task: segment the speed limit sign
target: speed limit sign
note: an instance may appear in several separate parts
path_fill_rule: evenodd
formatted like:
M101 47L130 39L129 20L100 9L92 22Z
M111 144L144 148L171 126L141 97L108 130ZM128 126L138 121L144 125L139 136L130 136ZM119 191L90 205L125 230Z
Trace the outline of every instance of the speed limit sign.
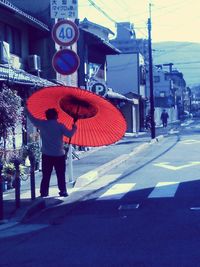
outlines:
M69 20L61 20L54 25L52 31L52 37L54 41L58 44L62 46L69 46L76 42L78 40L79 34L79 30L75 23Z

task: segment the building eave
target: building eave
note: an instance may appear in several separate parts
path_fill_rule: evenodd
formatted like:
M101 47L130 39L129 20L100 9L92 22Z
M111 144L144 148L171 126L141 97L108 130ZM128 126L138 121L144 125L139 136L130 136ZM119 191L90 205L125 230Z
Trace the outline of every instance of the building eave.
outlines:
M138 103L139 105L139 103L138 99L134 98L129 98L123 95L113 91L109 90L108 89L107 96L109 99L117 99L123 101L129 102L129 103L137 105Z
M110 34L114 35L114 32L112 31L108 28L103 26L90 21L86 18L84 18L84 20L80 22L81 29L82 28L86 29L84 28L87 27L89 25L94 26L98 28L104 29L106 31Z
M50 31L49 27L44 23L30 15L21 10L8 1L6 0L0 0L0 7L2 7L9 11L10 12L15 13L13 14L21 20L24 21L29 24L35 27L45 31Z
M50 81L39 77L31 74L23 70L16 69L12 68L7 65L4 65L0 64L0 81L5 81L9 83L17 84L21 84L29 86L39 87L52 86L56 84Z
M94 45L100 49L103 50L101 49L106 49L107 53L105 54L109 55L120 54L121 52L120 50L115 47L109 42L103 39L95 34L90 32L88 29L80 28L80 30L81 30L91 38L91 40L94 40Z

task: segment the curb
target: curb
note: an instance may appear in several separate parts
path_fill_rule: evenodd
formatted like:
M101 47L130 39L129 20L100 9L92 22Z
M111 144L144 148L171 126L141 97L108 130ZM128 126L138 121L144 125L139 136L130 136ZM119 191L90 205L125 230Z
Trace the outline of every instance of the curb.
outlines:
M102 176L107 172L126 161L131 157L134 155L136 155L147 148L151 145L162 140L165 136L161 135L150 141L151 142L144 143L136 147L128 154L124 154L97 168L93 171L89 171L89 172L83 175L78 177L75 183L74 187L78 189L78 188L82 188L85 187L93 182L101 176ZM34 202L24 213L18 221L19 222L6 222L1 224L3 225L0 225L0 231L16 226L16 224L25 222L31 218L33 216L39 213L52 208L56 206L57 205L59 205L66 201L62 200L53 198L49 199L37 198ZM73 195L71 201L69 198L69 203L76 201L85 197L85 193L84 192L84 197L82 194L78 196L75 193L74 197ZM76 193L78 192L73 192Z
M135 155L142 151L146 148L151 145L151 141L150 143L145 143L138 146L130 153L128 154L124 154L109 162L97 168L93 171L91 171L83 175L78 177L75 183L75 188L83 188L92 183L98 179L98 177L103 176L105 173L114 168L118 165L124 162L134 155ZM75 191L71 197L67 198L67 201L61 201L58 199L54 199L54 203L53 203L49 205L49 199L41 199L37 202L32 205L24 214L20 222L27 222L30 217L35 215L39 212L44 212L53 208L57 205L58 205L65 202L66 203L73 203L78 200L78 201L85 198L86 196L85 192L80 194L77 197L77 191Z
M120 156L97 168L93 171L91 171L77 178L74 187L77 188L83 187L91 183L97 179L98 177L102 176L107 172L111 170L120 164L121 164L126 161L131 157L134 155L136 155L151 145L160 141L164 138L164 135L161 135L159 136L147 143L142 144L134 148L133 151L128 154L124 154Z
M35 199L34 203L27 209L19 220L19 222L23 222L22 223L27 219L36 214L40 211L46 208L46 204L45 200L41 198L36 198L38 199Z
M36 199L35 198L34 203L31 204L23 214L22 216L15 221L11 220L4 220L0 221L0 231L3 231L14 227L20 223L22 223L27 219L36 214L40 211L46 208L46 204L44 199Z

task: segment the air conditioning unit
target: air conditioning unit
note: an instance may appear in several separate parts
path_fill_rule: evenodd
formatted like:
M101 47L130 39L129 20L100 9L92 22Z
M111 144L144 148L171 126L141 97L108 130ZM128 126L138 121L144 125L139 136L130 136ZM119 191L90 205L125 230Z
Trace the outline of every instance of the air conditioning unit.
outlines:
M8 43L4 41L0 41L0 63L3 64L8 64L10 60L10 48Z
M29 55L28 58L28 63L27 61L28 65L28 70L31 72L41 71L41 63L40 56L36 55Z

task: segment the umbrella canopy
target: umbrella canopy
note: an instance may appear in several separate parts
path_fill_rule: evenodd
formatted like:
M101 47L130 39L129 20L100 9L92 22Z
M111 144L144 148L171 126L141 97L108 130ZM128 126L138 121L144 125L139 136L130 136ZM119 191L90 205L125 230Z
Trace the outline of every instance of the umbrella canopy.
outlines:
M121 139L125 133L126 129L126 122L123 116L119 110L107 100L100 96L87 90L81 89L76 87L60 86L44 87L37 91L32 95L31 95L27 101L27 107L29 111L35 118L42 119L46 119L45 115L45 111L50 108L55 108L58 112L58 121L64 124L68 128L72 127L74 120L76 121L77 131L71 139L64 137L65 142L81 146L99 146L111 144Z

